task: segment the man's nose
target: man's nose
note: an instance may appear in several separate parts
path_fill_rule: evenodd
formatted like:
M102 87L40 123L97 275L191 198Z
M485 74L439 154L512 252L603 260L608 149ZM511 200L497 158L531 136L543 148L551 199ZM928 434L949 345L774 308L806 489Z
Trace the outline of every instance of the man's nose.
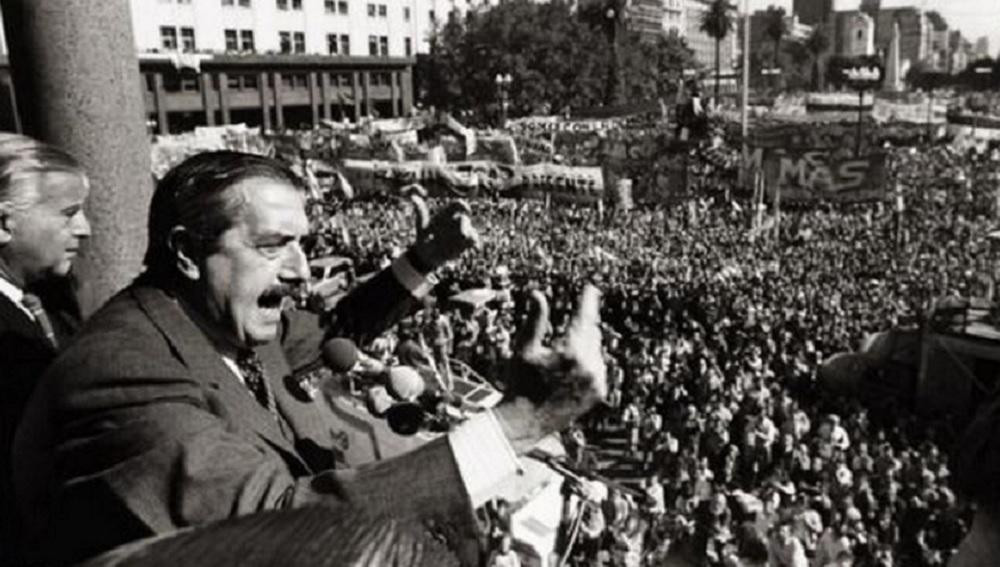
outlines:
M289 251L286 255L281 274L282 279L294 281L300 283L306 283L310 279L308 259L300 244L296 242L291 245Z
M71 233L78 238L88 238L91 234L91 226L82 209L73 216L71 223Z

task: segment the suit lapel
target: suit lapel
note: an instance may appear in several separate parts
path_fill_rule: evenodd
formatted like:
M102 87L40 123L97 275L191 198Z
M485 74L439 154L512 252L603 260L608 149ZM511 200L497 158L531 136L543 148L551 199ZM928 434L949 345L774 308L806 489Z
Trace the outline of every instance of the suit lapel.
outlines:
M4 326L8 331L24 337L32 339L39 344L44 346L49 351L56 352L51 344L42 332L37 323L33 320L16 305L7 296L0 294L0 321L4 321Z
M295 459L298 465L305 467L290 440L283 433L271 414L258 403L225 363L220 355L211 345L199 327L184 313L183 308L163 291L153 287L135 287L133 293L142 309L170 343L180 359L189 369L192 376L218 391L229 413L229 419L256 433L275 447ZM271 370L265 362L265 368L270 375Z

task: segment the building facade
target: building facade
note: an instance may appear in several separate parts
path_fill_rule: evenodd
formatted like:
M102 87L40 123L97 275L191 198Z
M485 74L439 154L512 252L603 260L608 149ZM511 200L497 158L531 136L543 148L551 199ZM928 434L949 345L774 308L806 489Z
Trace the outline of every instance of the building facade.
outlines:
M836 12L835 25L835 33L833 37L834 53L848 57L868 56L875 54L875 23L872 17L865 13L858 11Z
M798 17L800 22L804 24L813 26L828 23L831 19L834 8L834 4L833 0L794 0L792 9L792 13Z
M632 0L627 6L627 20L629 28L634 30L651 39L661 36L665 33L665 25L666 11L663 0Z

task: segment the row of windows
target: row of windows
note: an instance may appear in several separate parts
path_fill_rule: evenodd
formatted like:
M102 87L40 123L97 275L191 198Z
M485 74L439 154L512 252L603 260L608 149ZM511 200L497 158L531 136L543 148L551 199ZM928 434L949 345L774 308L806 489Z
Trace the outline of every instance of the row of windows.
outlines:
M191 92L200 92L201 86L198 76L190 74L176 74L169 73L161 75L164 89L168 92L186 91ZM228 74L226 82L228 90L237 91L253 91L258 90L260 83L259 74ZM300 73L281 74L281 83L283 87L293 88L308 88L308 75ZM372 72L369 76L369 82L372 87L391 87L393 78L390 72ZM330 72L328 76L329 85L336 88L348 87L352 85L351 76L343 73ZM155 91L154 74L145 74L146 88L151 92ZM274 76L269 73L265 75L265 82L268 88L274 88ZM219 76L214 74L211 77L212 88L217 91L220 87Z
M227 52L255 52L254 31L250 30L224 29L225 48ZM304 32L280 31L279 36L280 53L306 54L306 41ZM350 55L350 36L346 34L327 34L327 52L332 55ZM163 25L160 29L163 50L172 51L178 50L178 28ZM388 36L369 35L369 56L388 56ZM194 29L189 27L180 27L181 51L192 52L196 49ZM412 56L413 48L411 37L405 37L404 42L404 56Z
M349 5L347 0L324 0L324 6L326 13L345 15L349 14ZM277 9L284 11L292 10L300 12L303 8L303 0L275 0ZM388 14L388 9L386 4L376 4L368 3L367 8L368 16L385 18ZM222 6L230 6L251 7L251 0L221 0ZM403 12L405 21L410 21L411 15L411 11L409 7L404 7ZM176 0L181 4L190 4L191 0Z
M324 0L325 12L330 14L349 15L349 0ZM388 17L388 8L386 4L367 3L367 15L373 18L377 17L384 18ZM284 11L292 10L300 12L303 8L303 0L275 0L277 9ZM252 0L220 0L223 7L236 6L248 8L252 7ZM403 7L403 17L406 22L411 21L411 7ZM179 4L191 4L192 0L159 0L164 3L170 3L174 1ZM429 10L429 16L431 21L435 20L434 10Z
M194 28L188 27L182 27L178 28L170 26L160 26L161 42L163 49L171 51L175 51L179 49L185 52L194 52L196 48ZM181 42L179 48L178 39L178 30L179 28Z

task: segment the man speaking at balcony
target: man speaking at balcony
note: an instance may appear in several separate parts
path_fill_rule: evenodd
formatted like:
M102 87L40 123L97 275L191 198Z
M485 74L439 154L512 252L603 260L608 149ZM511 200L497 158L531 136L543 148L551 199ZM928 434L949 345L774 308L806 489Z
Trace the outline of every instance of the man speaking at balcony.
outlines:
M515 361L523 395L464 423L458 430L411 453L355 471L332 471L323 454L331 439L318 405L291 396L285 379L292 371L316 364L325 338L343 335L364 342L399 319L431 285L427 274L477 243L466 205L454 202L430 220L423 206L418 206L418 241L393 265L341 301L323 329L317 317L282 307L307 282L308 266L300 244L308 229L303 185L291 171L270 159L232 152L215 152L192 157L172 170L156 188L149 217L149 243L144 274L100 310L42 380L28 408L15 444L15 480L19 507L32 533L38 559L55 563L83 558L131 540L265 510L319 505L355 527L381 518L393 525L421 525L459 549L473 523L470 510L489 499L489 487L517 469L517 458L545 434L563 427L605 394L597 316L597 291L585 291L575 325L552 349L542 346L548 309L536 293L535 319ZM322 549L327 564L356 564L365 556L374 564L398 563L390 548L383 557L370 555L372 546L346 536L336 549Z

